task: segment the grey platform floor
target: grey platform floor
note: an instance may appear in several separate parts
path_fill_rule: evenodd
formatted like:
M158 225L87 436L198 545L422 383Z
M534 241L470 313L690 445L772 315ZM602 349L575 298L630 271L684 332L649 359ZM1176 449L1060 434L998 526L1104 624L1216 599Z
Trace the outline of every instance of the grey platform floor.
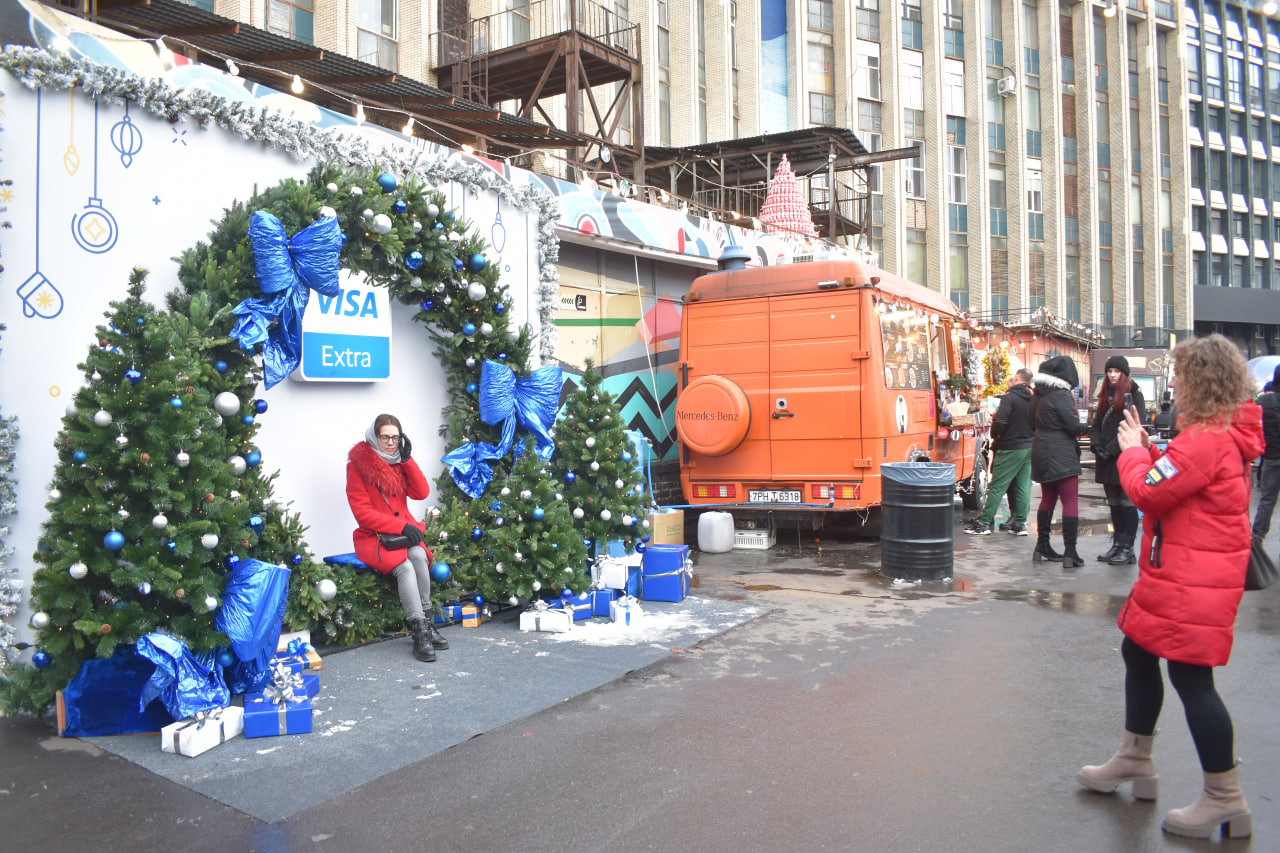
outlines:
M752 618L761 610L739 603L691 596L680 603L642 602L646 623L630 630L603 620L581 622L565 634L520 632L515 610L473 629L453 625L442 632L452 645L431 665L413 660L409 637L374 643L324 657L320 692L313 700L313 733L250 740L239 736L195 758L161 752L158 736L138 735L88 738L84 740L170 780L268 823L279 820L495 728L591 690Z

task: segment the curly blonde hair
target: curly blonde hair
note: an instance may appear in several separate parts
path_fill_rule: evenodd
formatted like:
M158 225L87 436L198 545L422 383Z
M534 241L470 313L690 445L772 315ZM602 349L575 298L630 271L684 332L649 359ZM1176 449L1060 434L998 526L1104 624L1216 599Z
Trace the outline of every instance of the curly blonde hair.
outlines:
M1225 426L1239 406L1253 399L1254 388L1245 360L1233 343L1219 333L1207 336L1191 338L1177 345L1173 351L1179 428L1194 425Z

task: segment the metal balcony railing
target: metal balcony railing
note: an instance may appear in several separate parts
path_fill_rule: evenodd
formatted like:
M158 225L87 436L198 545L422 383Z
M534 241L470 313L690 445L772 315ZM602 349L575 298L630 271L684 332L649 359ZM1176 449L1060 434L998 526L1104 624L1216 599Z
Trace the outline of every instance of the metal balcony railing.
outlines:
M575 31L635 59L639 59L638 28L624 16L588 0L538 0L527 5L473 19L460 26L432 34L429 39L430 49L429 63L434 67L478 59L488 54L525 43L571 31Z

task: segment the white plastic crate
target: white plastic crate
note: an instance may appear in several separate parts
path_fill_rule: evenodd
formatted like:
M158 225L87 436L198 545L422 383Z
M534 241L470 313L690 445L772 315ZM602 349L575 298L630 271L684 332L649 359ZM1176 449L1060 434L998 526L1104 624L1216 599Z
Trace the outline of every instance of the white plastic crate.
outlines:
M738 549L768 550L776 544L774 529L761 529L747 530L735 529L733 548Z

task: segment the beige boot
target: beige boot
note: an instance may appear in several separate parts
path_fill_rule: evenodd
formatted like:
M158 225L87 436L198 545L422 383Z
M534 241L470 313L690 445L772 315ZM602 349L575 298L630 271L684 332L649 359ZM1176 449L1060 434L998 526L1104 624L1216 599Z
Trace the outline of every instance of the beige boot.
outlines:
M1250 837L1252 831L1251 814L1245 798L1238 784L1237 768L1221 773L1204 773L1204 789L1197 802L1188 807L1170 810L1167 814L1162 829L1173 834L1195 838L1211 838L1215 829L1222 824L1226 824L1224 835L1234 838Z
M1126 731L1121 746L1114 756L1102 765L1085 766L1078 772L1077 779L1081 785L1098 792L1112 793L1122 782L1133 781L1133 797L1142 800L1156 800L1158 789L1158 777L1152 760L1153 736L1141 736Z

